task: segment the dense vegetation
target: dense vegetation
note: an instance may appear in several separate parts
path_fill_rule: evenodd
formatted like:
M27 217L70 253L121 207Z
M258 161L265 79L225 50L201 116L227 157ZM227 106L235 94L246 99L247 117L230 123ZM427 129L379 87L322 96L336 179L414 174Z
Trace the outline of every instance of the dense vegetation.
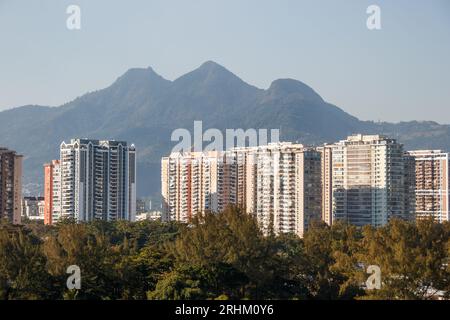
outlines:
M381 228L366 227L361 229L340 223L330 227L319 222L314 223L303 239L291 235L263 237L253 218L233 207L220 214L211 214L195 219L191 225L147 221L134 223L120 221L112 223L100 221L82 224L66 221L52 227L30 223L23 226L15 226L2 222L0 226L0 299L429 299L437 289L448 296L450 285L450 268L448 263L450 254L450 223L441 224L428 221L413 223L396 220ZM367 276L365 268L369 265L379 265L382 273L382 286L380 290L364 290ZM81 290L69 290L66 286L69 265L78 265L81 270Z

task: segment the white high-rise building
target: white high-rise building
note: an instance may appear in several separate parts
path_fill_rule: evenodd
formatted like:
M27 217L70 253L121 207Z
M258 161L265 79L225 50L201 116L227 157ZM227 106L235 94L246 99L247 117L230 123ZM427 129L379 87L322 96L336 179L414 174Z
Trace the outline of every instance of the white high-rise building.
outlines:
M79 221L91 221L95 219L100 219L109 221L118 220L127 220L134 221L136 214L136 153L134 145L128 146L126 142L82 139L73 139L68 143L62 142L60 149L60 160L59 164L60 176L60 185L61 211L59 217L72 217Z
M378 135L365 135L357 134L332 145L327 145L320 149L322 153L322 179L323 191L322 216L326 222L330 224L336 220L342 220L358 226L368 225L381 226L385 224L392 218L414 219L414 211L411 205L411 195L409 183L410 171L407 160L404 155L403 146L392 139Z
M255 213L264 232L284 233L295 233L302 237L312 219L321 220L321 180L320 153L303 145L283 142L285 143L274 143L251 149L257 166L253 174L256 176L256 189L249 188L247 193L253 193L255 199L253 208L247 207L249 213Z

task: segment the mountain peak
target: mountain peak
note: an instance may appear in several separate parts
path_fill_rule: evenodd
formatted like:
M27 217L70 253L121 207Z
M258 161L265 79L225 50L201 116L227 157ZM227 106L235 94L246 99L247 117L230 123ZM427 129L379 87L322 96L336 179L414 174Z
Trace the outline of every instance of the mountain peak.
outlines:
M324 102L320 95L316 93L313 89L304 83L300 81L292 79L286 78L288 79L280 79L273 81L271 85L267 91L270 96L295 96L302 99L312 101L317 101Z
M127 70L124 74L117 79L117 80L126 79L130 79L134 78L135 79L156 78L162 78L161 76L154 71L152 67L148 67L146 68L131 68Z
M209 60L205 62L198 68L201 69L209 69L207 70L215 69L219 69L226 70L226 68L219 64L214 61L210 60Z
M211 60L208 60L202 64L196 69L192 72L208 77L227 77L238 78L237 76L227 69L221 65Z
M120 88L124 88L141 87L145 88L152 87L158 88L166 86L170 81L165 79L154 71L150 66L146 68L132 68L128 70L113 83L111 87Z
M223 86L227 86L232 85L238 86L244 83L247 87L248 86L245 82L233 73L224 67L217 63L213 61L209 60L200 65L198 68L182 76L175 81L176 84L181 84L198 85L211 87L217 87L218 89Z

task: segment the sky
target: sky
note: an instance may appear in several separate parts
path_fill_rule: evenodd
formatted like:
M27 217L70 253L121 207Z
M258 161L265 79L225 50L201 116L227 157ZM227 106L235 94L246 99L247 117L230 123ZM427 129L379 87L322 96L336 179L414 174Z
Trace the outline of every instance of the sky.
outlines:
M388 121L431 120L450 125L450 0L312 0L308 1L294 0L81 0L0 0L0 110L30 104L58 106L86 93L107 87L129 68L150 66L166 79L173 80L209 60L216 61L249 83L263 89L268 88L273 80L281 78L293 78L308 84L326 100L363 120ZM69 30L65 24L69 16L66 12L68 5L78 5L81 10L81 30ZM371 5L378 5L381 10L381 30L369 30L366 25L367 9Z

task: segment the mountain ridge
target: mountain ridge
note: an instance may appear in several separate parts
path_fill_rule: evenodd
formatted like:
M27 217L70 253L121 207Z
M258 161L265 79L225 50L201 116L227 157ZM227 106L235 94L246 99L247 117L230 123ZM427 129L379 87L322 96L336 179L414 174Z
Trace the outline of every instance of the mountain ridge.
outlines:
M336 141L354 133L377 133L389 135L405 144L407 148L434 148L450 150L450 125L442 125L432 121L414 121L394 123L384 122L362 121L335 105L326 101L312 88L303 82L293 79L275 79L267 89L261 89L249 84L227 69L213 61L206 61L202 65L172 81L164 78L151 68L131 68L119 77L108 87L87 93L57 107L30 105L0 111L0 145L17 151L24 155L24 184L26 188L33 183L43 184L43 163L58 157L60 142L75 137L124 140L136 144L138 153L138 192L140 196L157 195L159 191L160 157L169 153L176 142L170 141L172 131L178 128L185 128L192 131L194 120L203 120L203 130L210 128L226 129L251 128L281 129L281 139L313 144ZM36 194L40 190L25 190Z

